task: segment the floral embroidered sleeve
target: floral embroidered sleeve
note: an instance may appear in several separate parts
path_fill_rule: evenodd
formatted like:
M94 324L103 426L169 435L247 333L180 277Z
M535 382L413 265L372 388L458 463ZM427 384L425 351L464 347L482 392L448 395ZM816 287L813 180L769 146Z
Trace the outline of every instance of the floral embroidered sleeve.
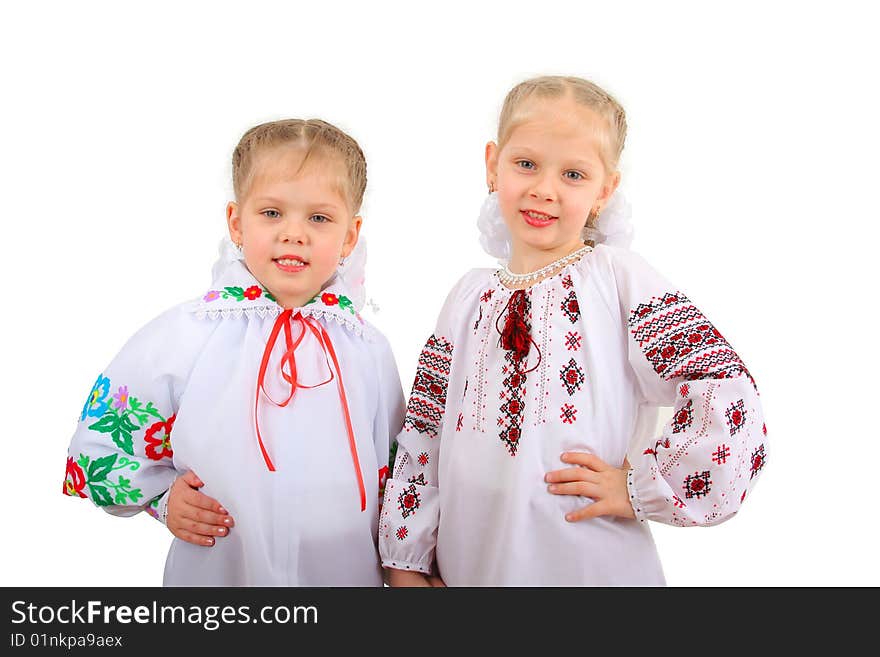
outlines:
M144 510L160 520L164 520L165 494L176 476L172 461L173 451L171 438L176 416L178 394L174 387L186 376L177 368L184 366L178 355L187 340L182 340L175 318L180 315L171 310L138 332L96 380L87 395L68 452L66 472L62 493L88 499L113 515L129 516Z
M623 322L628 335L629 361L644 400L653 405L675 406L673 415L661 432L634 461L628 475L628 488L636 517L679 526L714 525L733 517L759 478L767 458L766 428L758 391L750 372L722 334L681 291L668 283L635 253L621 252L613 259Z

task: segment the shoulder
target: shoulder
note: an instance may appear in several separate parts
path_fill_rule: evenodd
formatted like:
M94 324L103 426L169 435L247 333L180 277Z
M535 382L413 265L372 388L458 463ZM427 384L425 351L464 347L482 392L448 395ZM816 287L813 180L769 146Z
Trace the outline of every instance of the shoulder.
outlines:
M488 287L491 286L497 282L494 276L496 270L491 268L476 268L468 271L458 280L451 290L447 297L446 305L453 303L460 305L469 303L467 302L476 298Z
M627 248L598 244L588 256L583 258L576 266L580 279L584 282L589 281L603 289L620 289L625 288L637 281L648 281L661 278L657 271L638 253Z
M198 299L192 299L180 303L167 309L148 322L131 337L130 343L147 344L158 343L166 345L185 342L207 335L211 332L211 327L205 322L199 319L194 311Z

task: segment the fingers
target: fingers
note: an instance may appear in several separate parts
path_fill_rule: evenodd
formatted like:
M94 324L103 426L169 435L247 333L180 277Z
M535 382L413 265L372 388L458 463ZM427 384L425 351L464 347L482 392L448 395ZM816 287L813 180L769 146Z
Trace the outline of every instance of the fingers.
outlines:
M550 471L545 476L545 482L552 483L578 481L586 481L597 484L600 480L598 474L588 469L580 467Z
M216 500L196 490L188 489L181 494L181 499L190 505L204 510L213 514L222 516L228 513L224 507Z
M212 547L215 541L214 537L198 535L186 530L181 529L172 531L173 535L179 539L192 544L204 547Z
M570 463L587 467L600 472L614 467L608 464L594 454L583 452L566 452L561 455L561 460L566 463Z
M182 480L190 486L190 487L197 488L204 486L204 483L200 479L194 472L190 470L185 473L179 478Z
M600 486L594 483L584 482L571 482L567 483L550 484L547 490L551 493L559 495L574 495L595 498L602 496L602 490Z
M575 522L610 514L605 502L599 501L577 510L566 514L565 519L569 522Z

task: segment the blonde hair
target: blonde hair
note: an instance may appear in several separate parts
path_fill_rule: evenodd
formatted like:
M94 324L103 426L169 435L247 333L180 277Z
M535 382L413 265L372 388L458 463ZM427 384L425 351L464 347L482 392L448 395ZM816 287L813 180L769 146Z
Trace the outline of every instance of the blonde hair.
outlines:
M303 148L305 152L300 168L304 166L313 153L336 159L345 167L342 190L355 213L360 209L366 187L366 162L362 150L353 138L335 126L320 119L287 119L260 124L246 131L233 152L232 163L233 188L237 200L242 199L251 183L256 159L265 150L281 146L291 146Z
M627 130L625 110L616 99L597 85L583 78L560 76L543 76L530 79L518 84L507 94L500 114L498 130L498 145L500 150L513 130L527 118L522 111L523 102L530 98L557 98L568 95L580 104L585 106L597 113L606 122L606 129L603 133L603 144L600 153L607 172L615 172L623 149Z

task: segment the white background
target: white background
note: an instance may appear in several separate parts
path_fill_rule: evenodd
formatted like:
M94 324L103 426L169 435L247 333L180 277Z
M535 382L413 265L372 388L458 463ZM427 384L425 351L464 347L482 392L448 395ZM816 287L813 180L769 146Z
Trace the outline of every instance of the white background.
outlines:
M206 290L230 194L230 155L243 130L257 123L284 117L322 117L353 133L366 151L369 169L364 232L369 242L368 294L381 308L368 316L391 338L407 392L420 348L450 287L467 268L494 264L478 245L475 219L485 193L482 155L507 89L536 74L570 74L591 78L616 95L628 111L630 130L623 162L623 185L633 205L637 234L633 247L690 296L730 340L758 380L773 448L762 480L734 520L711 529L652 526L670 585L880 585L875 474L877 446L877 178L878 121L876 23L857 3L677 3L507 2L462 3L145 3L17 3L0 10L3 253L2 506L0 585L159 585L171 535L147 515L122 520L61 493L67 445L94 379L132 333L163 309Z

